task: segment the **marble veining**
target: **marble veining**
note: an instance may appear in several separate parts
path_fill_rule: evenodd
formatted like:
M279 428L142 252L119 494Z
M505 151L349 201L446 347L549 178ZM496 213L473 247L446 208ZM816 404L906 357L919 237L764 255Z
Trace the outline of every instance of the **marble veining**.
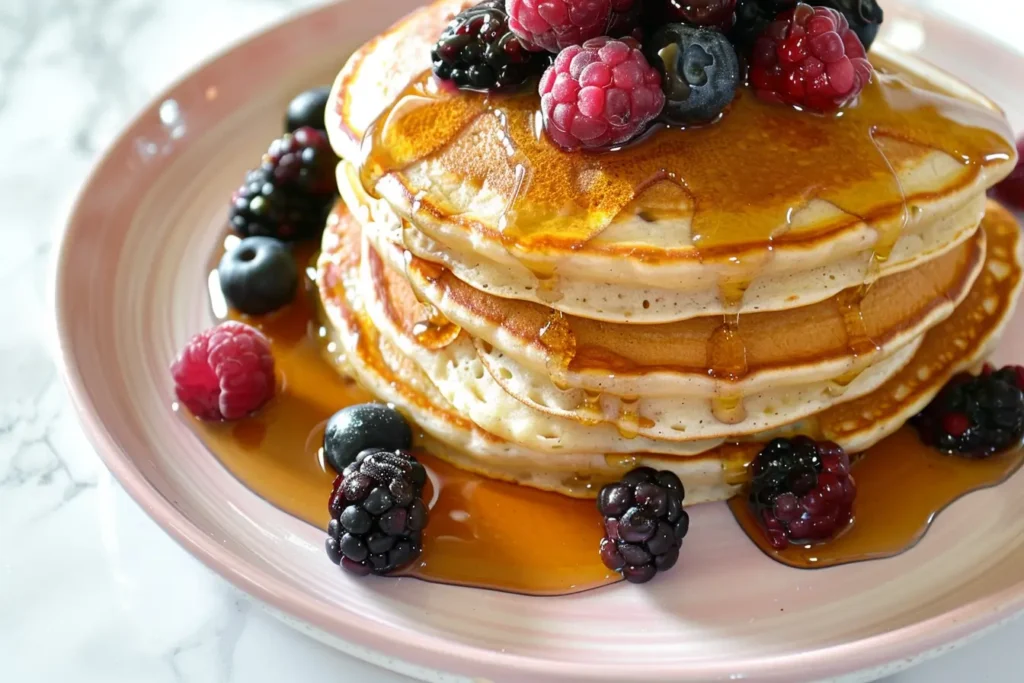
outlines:
M268 683L280 681L408 681L344 656L286 627L183 551L151 522L116 484L89 447L55 371L46 289L48 263L61 222L90 165L137 109L190 66L232 42L293 12L318 4L318 0L4 0L0 5L0 126L8 153L0 179L0 292L0 376L0 680L15 683L99 682L110 683ZM1022 666L1018 647L1024 628L1019 621L956 653L891 678L891 683L937 683L967 680L1011 680ZM1014 0L989 0L982 10L943 0L930 3L1014 41L1024 16Z

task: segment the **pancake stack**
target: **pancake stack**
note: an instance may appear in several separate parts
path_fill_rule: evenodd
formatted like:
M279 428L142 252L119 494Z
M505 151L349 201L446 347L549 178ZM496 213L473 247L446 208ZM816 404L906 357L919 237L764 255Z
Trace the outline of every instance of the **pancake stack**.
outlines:
M662 128L621 149L600 153L562 152L541 131L535 90L504 96L448 91L429 76L431 45L463 3L446 0L419 10L356 52L336 79L327 130L342 161L337 172L341 197L324 234L317 275L330 358L381 399L393 403L420 427L422 446L465 470L584 498L640 463L676 471L691 503L728 498L743 481L746 462L774 436L806 434L860 453L896 430L932 398L952 374L976 365L988 354L1012 311L1021 283L1019 229L1010 213L986 199L986 190L1008 174L1017 161L1008 124L996 106L966 86L914 59L876 45L872 57L878 73L856 104L838 116L817 115L761 101L742 89L727 115L714 125L686 130Z

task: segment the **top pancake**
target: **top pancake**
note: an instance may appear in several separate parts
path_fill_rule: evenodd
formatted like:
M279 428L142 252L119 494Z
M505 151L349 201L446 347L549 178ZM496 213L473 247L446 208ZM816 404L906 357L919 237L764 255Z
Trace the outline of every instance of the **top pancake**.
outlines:
M327 127L337 152L358 165L363 187L381 198L414 229L435 243L435 260L480 261L530 273L535 281L499 294L544 301L559 309L559 294L541 291L553 279L680 291L716 291L720 309L742 309L744 293L762 278L790 276L846 259L884 264L896 250L911 263L926 241L909 239L978 200L984 190L1006 175L1016 162L1009 127L998 108L960 83L912 59L881 49L873 58L880 72L855 105L836 116L821 116L757 100L745 89L716 125L686 130L660 129L621 150L594 154L561 152L539 131L538 98L532 88L519 95L499 97L441 90L426 74L430 47L460 3L446 0L419 10L357 52L339 76ZM629 316L620 310L598 318L661 321L715 312L715 307L671 312L651 303ZM833 296L835 289L791 303L775 295L760 303L758 310L777 310ZM948 240L965 239L980 217L948 226ZM491 279L472 270L452 270L478 289ZM848 287L869 276L866 268L852 269L837 286Z

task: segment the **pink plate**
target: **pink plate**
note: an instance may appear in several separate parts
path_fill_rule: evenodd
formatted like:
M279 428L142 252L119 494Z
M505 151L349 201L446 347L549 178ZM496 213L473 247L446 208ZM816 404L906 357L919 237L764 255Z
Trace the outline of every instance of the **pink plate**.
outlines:
M279 129L283 107L293 93L311 85L329 83L351 49L421 2L352 0L297 17L215 59L167 91L132 123L97 167L72 212L56 265L55 306L66 381L95 447L125 488L157 522L199 559L303 629L361 657L427 680L608 681L808 680L855 676L858 681L888 673L1024 610L1024 472L1001 487L969 495L944 512L921 544L897 558L819 571L790 570L764 557L743 535L722 503L695 508L681 570L646 587L620 585L570 597L536 598L401 580L355 580L341 574L322 556L323 533L269 506L225 471L170 408L171 390L166 368L180 344L212 321L206 305L206 267L223 230L228 195ZM1024 91L1011 87L1013 75L1024 73L1024 60L944 21L903 11L890 2L885 35L899 47L916 50L1000 99L1019 127L1024 123ZM1024 345L1024 315L1016 316L1003 350Z

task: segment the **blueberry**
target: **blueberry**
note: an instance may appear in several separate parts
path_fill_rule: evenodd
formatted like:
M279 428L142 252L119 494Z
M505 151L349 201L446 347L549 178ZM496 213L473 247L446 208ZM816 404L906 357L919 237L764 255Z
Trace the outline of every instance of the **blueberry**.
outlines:
M293 132L299 128L308 126L322 131L326 131L325 120L325 111L328 103L331 87L323 86L305 91L296 96L289 104L286 117L286 132Z
M681 125L704 123L714 120L733 101L740 78L739 62L735 49L726 37L717 31L680 24L667 24L659 29L648 44L647 55L650 61L662 74L666 103L661 118L667 123Z
M356 460L356 456L366 449L398 450L410 448L412 441L412 431L408 423L397 411L383 404L371 403L346 407L333 415L327 423L324 439L324 457L337 472L341 473Z
M218 273L221 289L228 304L238 311L250 315L262 315L281 308L293 300L298 284L298 271L291 251L281 241L266 237L249 237L242 240L237 247L225 254L218 265Z

